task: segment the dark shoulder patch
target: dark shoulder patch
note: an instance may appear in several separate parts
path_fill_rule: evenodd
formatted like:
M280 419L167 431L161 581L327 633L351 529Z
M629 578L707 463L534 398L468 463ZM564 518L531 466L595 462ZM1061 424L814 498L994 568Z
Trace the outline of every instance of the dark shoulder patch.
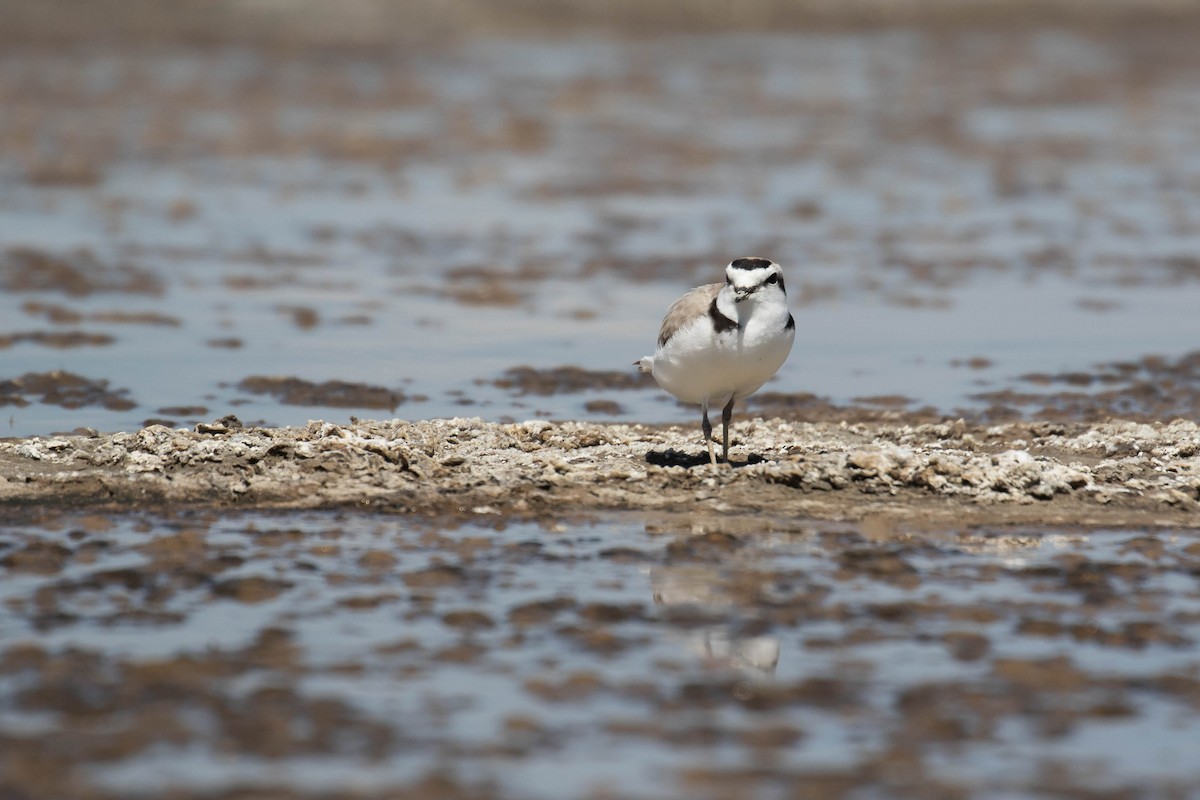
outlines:
M714 297L709 307L709 315L713 322L714 329L717 333L721 333L738 328L738 324L727 316L719 309L716 296Z
M762 258L749 257L747 258L740 258L732 261L730 266L736 269L744 269L749 270L769 267L772 262Z
M785 325L785 330L792 330L795 328L795 324L793 315L789 313L789 317L787 322Z

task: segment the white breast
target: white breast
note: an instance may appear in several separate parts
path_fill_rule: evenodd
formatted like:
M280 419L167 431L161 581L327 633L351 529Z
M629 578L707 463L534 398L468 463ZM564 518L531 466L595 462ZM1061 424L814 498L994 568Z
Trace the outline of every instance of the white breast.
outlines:
M682 327L654 356L652 370L658 384L682 402L724 405L731 397L744 398L760 388L783 364L790 352L794 339L794 328L787 328L789 313L784 302L756 309L739 329L716 334L707 314Z

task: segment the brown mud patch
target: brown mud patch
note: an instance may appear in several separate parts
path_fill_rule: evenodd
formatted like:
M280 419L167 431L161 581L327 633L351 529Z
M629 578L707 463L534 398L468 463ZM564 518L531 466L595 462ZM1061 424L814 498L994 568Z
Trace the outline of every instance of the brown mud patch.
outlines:
M301 330L310 330L317 327L320 323L320 317L319 313L316 309L305 306L280 306L275 310L282 315L290 317L292 322L295 327Z
M1200 507L1200 428L1190 422L1143 424L1115 421L1091 425L1037 422L985 427L959 422L915 425L878 423L837 424L752 420L734 422L730 465L708 466L697 428L538 422L495 424L473 419L308 424L297 428L247 428L230 416L192 431L153 426L131 433L0 441L0 501L11 504L188 504L291 508L369 505L383 510L540 516L569 508L582 512L613 509L680 510L715 513L761 511L818 518L855 519L878 515L947 524L974 521L1053 524L1182 524Z
M94 322L112 324L153 325L153 326L180 327L182 323L178 317L152 312L103 311L88 314L87 319Z
M25 167L25 178L30 185L45 187L94 187L103 181L104 175L100 165L89 159L75 154L51 158L32 159Z
M149 325L171 327L180 327L182 323L178 317L152 312L133 312L118 310L82 313L63 305L33 301L27 301L20 306L23 312L32 316L44 316L49 323L65 325L76 324L85 321L109 324Z
M108 380L95 380L69 372L57 371L42 373L27 373L14 379L0 379L0 407L8 405L23 407L30 403L29 397L36 396L40 402L74 409L89 406L98 406L115 411L123 411L135 408L137 404L129 398L127 389L110 389Z
M283 404L291 405L342 408L362 408L392 410L411 399L402 392L384 387L336 380L317 383L294 377L264 376L249 376L235 385L238 390L252 394L274 396Z
M147 418L143 423L143 427L162 426L171 428L179 427L179 420L187 420L194 425L208 416L209 410L204 406L169 406L157 409L155 413L160 416Z
M657 387L652 376L634 371L614 371L592 370L576 366L564 366L540 369L529 366L518 366L506 370L502 377L490 381L490 385L507 390L515 390L523 395L528 394L543 396L599 390L624 390Z
M106 334L92 333L81 331L24 331L7 334L0 334L0 349L6 349L22 343L30 343L58 349L65 349L89 346L106 346L115 342L114 337Z
M472 265L468 265L447 270L444 275L447 282L446 287L426 289L431 293L446 297L466 306L486 306L507 307L516 306L528 299L530 288L548 277L548 270L531 265L508 271Z
M909 403L897 402L906 398L895 397L879 398L889 400L871 405L844 405L835 403L827 397L808 392L789 393L773 391L758 392L746 400L747 405L757 415L797 421L865 423L889 422L899 424L924 424L941 422L946 416L931 406L908 408Z
M58 254L27 248L10 248L0 258L0 289L10 292L57 292L78 298L104 292L150 295L160 295L163 290L162 279L154 273L129 264L107 264L87 250Z
M990 402L997 408L1007 408L1010 415L1033 416L1042 419L1095 421L1114 416L1141 420L1168 419L1175 417L1200 419L1200 350L1175 359L1149 355L1136 361L1121 361L1098 365L1092 370L1080 370L1055 374L1031 373L1020 377L1025 383L1037 387L1072 387L1058 392L1044 392L1009 389L972 395L972 399Z

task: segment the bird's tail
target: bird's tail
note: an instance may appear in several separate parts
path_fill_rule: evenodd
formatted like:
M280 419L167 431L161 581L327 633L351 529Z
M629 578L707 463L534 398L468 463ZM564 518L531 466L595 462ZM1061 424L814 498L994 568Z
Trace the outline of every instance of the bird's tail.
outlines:
M638 368L638 372L643 373L652 373L653 365L653 357L649 356L646 356L633 363Z

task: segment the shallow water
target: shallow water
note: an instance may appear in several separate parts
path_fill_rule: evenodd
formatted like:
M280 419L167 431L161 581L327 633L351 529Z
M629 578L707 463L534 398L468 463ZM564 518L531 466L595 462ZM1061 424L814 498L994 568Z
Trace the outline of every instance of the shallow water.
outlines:
M186 793L262 789L383 792L427 780L495 797L777 797L797 790L899 795L934 789L974 796L1063 796L1072 792L1129 792L1138 797L1173 797L1195 785L1200 624L1200 556L1194 531L924 531L778 520L613 517L540 523L430 520L351 513L58 516L0 528L0 730L9 760L42 755L20 774L52 794L71 786L104 796L156 796L166 784Z
M623 372L652 346L663 310L685 288L719 278L722 264L737 255L765 254L786 265L799 336L792 357L768 391L815 394L843 406L876 397L950 414L987 408L983 393L1031 388L1022 375L1096 374L1097 366L1156 355L1179 360L1200 342L1194 299L1200 243L1200 61L1186 36L1093 37L1051 30L1018 34L875 32L829 35L670 37L648 41L481 41L438 50L274 54L239 48L7 50L1 58L0 172L0 334L77 330L114 337L113 344L59 348L22 340L5 348L1 380L62 369L125 391L132 408L63 407L17 391L30 405L5 407L8 436L81 428L132 429L153 418L183 425L227 414L278 425L359 416L527 418L538 417L693 421L694 414L653 388L529 394L492 384L517 365ZM364 383L393 391L395 407L288 405L237 386L257 374ZM76 280L26 262L29 251L69 268ZM113 321L112 312L155 314L157 321ZM1196 376L1165 389L1193 399Z

